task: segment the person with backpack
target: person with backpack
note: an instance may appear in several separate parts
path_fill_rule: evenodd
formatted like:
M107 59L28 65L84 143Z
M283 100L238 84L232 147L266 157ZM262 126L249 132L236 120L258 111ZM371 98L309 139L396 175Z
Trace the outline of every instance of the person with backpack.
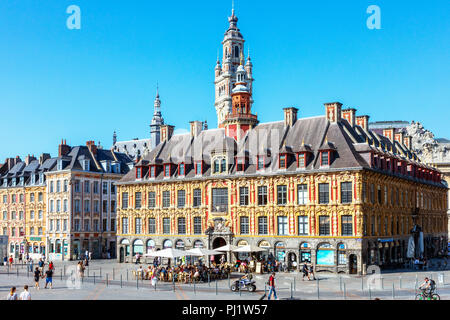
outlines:
M431 297L436 287L436 284L434 280L427 277L425 277L424 281L419 287L422 291L425 296Z
M273 295L275 300L278 300L275 288L275 272L273 272L271 276L270 276L267 284L269 285L269 289L268 300L270 300L273 293Z
M309 278L307 279L310 280L308 267L306 263L305 262L302 268L303 278L302 276L302 281L304 281L305 277Z
M39 268L37 267L36 266L34 273L35 289L36 287L38 291L40 289L39 282L41 276L41 272Z

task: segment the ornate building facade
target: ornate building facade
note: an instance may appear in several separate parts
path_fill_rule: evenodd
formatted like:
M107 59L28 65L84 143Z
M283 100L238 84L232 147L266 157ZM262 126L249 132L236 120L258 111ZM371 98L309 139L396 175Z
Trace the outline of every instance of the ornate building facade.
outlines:
M199 121L191 121L189 134L173 135L166 125L161 126L161 143L148 153L118 183L118 261L132 261L134 254L170 247L185 249L196 247L216 248L228 243L238 245L253 244L267 249L263 257L283 261L290 267L311 261L317 271L362 273L370 263L384 266L403 263L407 260L408 242L412 230L423 230L424 242L415 249L414 256L433 256L447 244L446 187L441 183L441 172L422 163L411 149L411 137L388 128L380 135L368 129L369 116L356 116L356 109L343 109L339 102L325 103L324 115L310 118L299 118L297 108L284 108L284 120L261 124L252 112L252 77L248 59L245 67L242 53L244 40L237 27L237 18L233 11L229 20L230 26L225 34L223 68L218 63L215 69L216 110L218 118L218 128L205 130ZM239 258L229 255L228 259Z

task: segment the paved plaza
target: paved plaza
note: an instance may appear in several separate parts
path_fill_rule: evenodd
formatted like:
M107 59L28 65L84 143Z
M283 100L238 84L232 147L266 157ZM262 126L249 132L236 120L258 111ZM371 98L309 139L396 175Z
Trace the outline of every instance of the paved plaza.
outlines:
M158 282L155 289L148 280L136 280L132 275L132 271L137 269L138 265L125 263L121 264L111 260L92 260L85 272L85 277L81 280L76 278L76 261L55 262L55 273L53 279L53 289L44 289L45 280L40 281L41 290L33 289L34 283L32 273L28 272L25 265L16 265L11 268L0 266L0 297L6 297L11 286L16 286L20 293L25 283L29 286L33 300L56 300L60 299L75 300L101 300L105 299L136 300L217 300L254 300L265 299L266 284L269 274L254 274L258 291L252 293L245 291L235 293L231 292L229 284L241 275L234 272L230 279L193 284ZM425 276L435 279L437 286L437 291L441 298L446 300L450 298L450 271L432 270L428 271L392 272L368 276L340 275L325 273L316 274L317 281L303 281L301 273L295 272L286 273L282 272L276 274L276 286L279 300L293 299L298 300L325 300L332 299L365 300L378 298L384 300L413 300L416 292L415 287L422 282Z

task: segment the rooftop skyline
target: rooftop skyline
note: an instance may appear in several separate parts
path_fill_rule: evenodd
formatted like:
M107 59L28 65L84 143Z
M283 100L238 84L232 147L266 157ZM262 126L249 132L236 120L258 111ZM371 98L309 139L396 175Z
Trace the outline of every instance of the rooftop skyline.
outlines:
M208 121L209 128L215 128L217 123L214 105L214 67L231 11L231 1L211 2L206 1L167 3L133 3L97 1L61 1L43 6L31 1L16 2L7 0L0 3L0 68L4 77L0 77L2 119L0 151L0 163L6 158L46 152L56 156L59 143L63 137L69 145L84 145L87 140L94 140L109 149L115 130L119 141L150 137L150 125L158 82L162 114L166 123L174 125L178 132L188 129L190 120ZM324 115L324 102L339 101L346 107L357 108L357 115L368 114L371 122L396 120L419 121L438 138L449 138L447 102L450 97L447 76L450 66L448 61L450 21L445 18L446 1L436 1L428 5L418 1L379 1L372 3L367 1L304 3L288 1L275 5L264 2L235 1L235 14L239 18L238 26L246 41L246 52L250 48L254 76L253 109L261 122L283 120L283 107L294 106L299 108L299 118ZM366 27L367 6L377 4L381 10L381 30L371 30ZM68 5L78 5L81 10L81 30L69 30L66 25Z

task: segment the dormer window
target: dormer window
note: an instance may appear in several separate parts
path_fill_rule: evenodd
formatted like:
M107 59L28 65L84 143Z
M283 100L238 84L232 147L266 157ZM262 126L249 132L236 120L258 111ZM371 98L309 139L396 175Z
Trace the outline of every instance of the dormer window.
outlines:
M151 166L150 169L150 176L151 178L155 178L156 176L156 168L155 166Z
M226 158L224 157L217 157L219 158L215 158L213 162L213 173L217 174L221 173L225 173L227 170L227 165Z
M142 167L136 167L136 179L141 179L142 177Z
M36 177L35 174L31 174L31 184L34 185L36 181Z
M39 184L43 184L44 180L44 175L45 174L41 173L39 175Z
M257 156L257 170L261 170L264 169L265 165L265 161L264 156Z
M286 169L287 163L287 155L285 154L280 154L279 159L279 168L282 169Z
M179 165L178 172L179 176L184 176L185 174L185 165L184 163L180 163Z
M60 171L63 169L63 163L62 159L58 159L57 164L57 170Z
M23 186L24 184L24 177L22 176L21 178L20 176L20 180L19 185Z
M307 153L298 153L297 156L297 168L306 168L307 164Z
M88 160L82 160L82 166L84 171L89 171L90 169L90 161Z
M239 172L243 172L245 169L245 158L237 158L236 170Z
M195 163L195 174L198 175L202 175L202 163L203 162L199 161Z
M16 186L16 178L13 178L12 181L12 186Z
M165 164L164 167L164 177L170 177L171 172L170 168L171 170L170 164Z
M3 187L7 187L7 180L6 177L3 181Z
M330 162L330 152L328 151L324 151L322 152L321 153L321 166L329 166Z

